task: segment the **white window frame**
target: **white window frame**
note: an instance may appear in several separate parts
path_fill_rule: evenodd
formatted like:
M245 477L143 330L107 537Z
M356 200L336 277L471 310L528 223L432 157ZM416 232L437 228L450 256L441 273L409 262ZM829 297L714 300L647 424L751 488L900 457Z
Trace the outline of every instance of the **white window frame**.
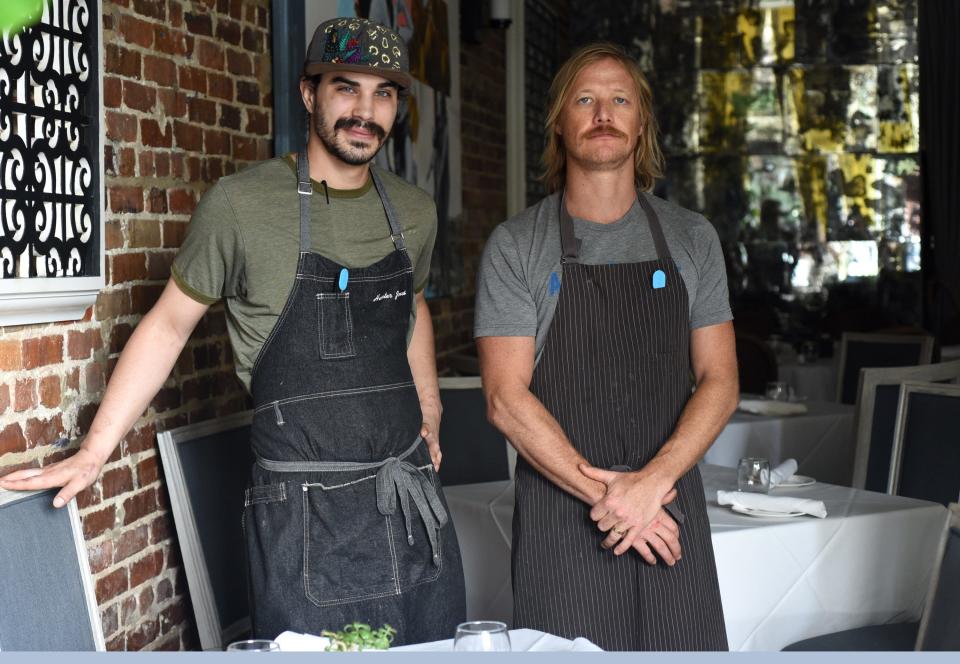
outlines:
M81 277L39 277L0 279L0 326L31 324L82 319L88 307L95 304L98 293L105 285L105 246L104 227L106 192L103 155L105 140L105 131L103 93L103 56L104 52L102 10L102 0L88 0L91 23L96 26L98 39L97 52L90 58L96 62L96 67L91 66L91 73L97 76L99 127L98 142L92 156L96 163L90 165L99 171L99 207L94 211L98 218L94 221L98 230L99 276Z

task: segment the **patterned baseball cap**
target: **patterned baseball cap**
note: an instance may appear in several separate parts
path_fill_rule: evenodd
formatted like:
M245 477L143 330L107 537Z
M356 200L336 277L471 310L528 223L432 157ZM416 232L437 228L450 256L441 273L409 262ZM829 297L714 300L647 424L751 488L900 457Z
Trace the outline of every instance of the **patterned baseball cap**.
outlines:
M329 19L318 26L308 47L302 76L308 77L327 72L338 71L353 71L381 76L405 88L410 87L409 59L405 42L395 31L367 19L351 17Z

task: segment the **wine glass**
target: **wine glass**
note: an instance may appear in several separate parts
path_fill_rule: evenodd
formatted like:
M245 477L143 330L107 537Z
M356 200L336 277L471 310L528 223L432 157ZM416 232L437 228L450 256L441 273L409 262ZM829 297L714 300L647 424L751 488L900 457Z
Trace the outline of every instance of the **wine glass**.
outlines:
M262 639L254 639L252 640L243 640L230 643L227 647L227 651L242 652L279 652L281 647L274 641Z
M458 625L454 641L454 651L463 651L511 652L511 644L506 624L498 621L472 621Z

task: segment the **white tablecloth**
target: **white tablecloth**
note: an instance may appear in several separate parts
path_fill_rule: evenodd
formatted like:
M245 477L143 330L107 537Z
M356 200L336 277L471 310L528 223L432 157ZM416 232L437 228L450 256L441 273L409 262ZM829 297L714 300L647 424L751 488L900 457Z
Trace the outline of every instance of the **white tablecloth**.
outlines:
M540 631L528 629L509 630L512 652L600 651L601 649L587 639L579 638L570 640ZM287 631L277 636L275 640L283 652L324 652L330 641L324 637ZM453 651L454 640L452 639L394 647L389 651L420 651L449 652Z
M735 468L740 458L750 456L767 458L773 466L788 458L798 460L798 474L810 476L818 480L848 486L851 481L855 442L854 435L854 406L824 402L807 402L808 413L785 416L766 416L736 412L703 458L705 463Z
M778 369L778 379L787 383L791 386L798 397L814 401L836 401L838 373L838 357L820 359L810 363L799 363L795 360L779 364Z
M826 518L760 519L739 515L716 505L716 490L735 488L735 469L702 465L703 476L730 650L777 650L793 642L816 635L867 625L918 619L929 581L930 570L946 517L946 508L932 503L818 483L810 487L774 492L823 500L830 515ZM461 544L467 587L468 619L494 619L509 622L512 617L509 557L513 493L510 481L445 488L445 493Z

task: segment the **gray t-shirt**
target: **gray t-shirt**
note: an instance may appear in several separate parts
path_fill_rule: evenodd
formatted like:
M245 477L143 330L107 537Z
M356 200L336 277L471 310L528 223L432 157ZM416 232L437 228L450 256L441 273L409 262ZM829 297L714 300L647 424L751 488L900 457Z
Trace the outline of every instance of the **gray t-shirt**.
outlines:
M555 193L498 226L487 242L480 265L477 289L474 336L535 336L538 359L555 311L562 282L561 247L559 220L559 194ZM646 195L659 219L669 250L679 270L688 294L690 328L694 329L731 320L724 259L716 230L703 216L651 195ZM637 201L624 217L607 225L574 218L575 234L581 241L580 262L587 264L642 262L656 259L656 252L646 216Z

